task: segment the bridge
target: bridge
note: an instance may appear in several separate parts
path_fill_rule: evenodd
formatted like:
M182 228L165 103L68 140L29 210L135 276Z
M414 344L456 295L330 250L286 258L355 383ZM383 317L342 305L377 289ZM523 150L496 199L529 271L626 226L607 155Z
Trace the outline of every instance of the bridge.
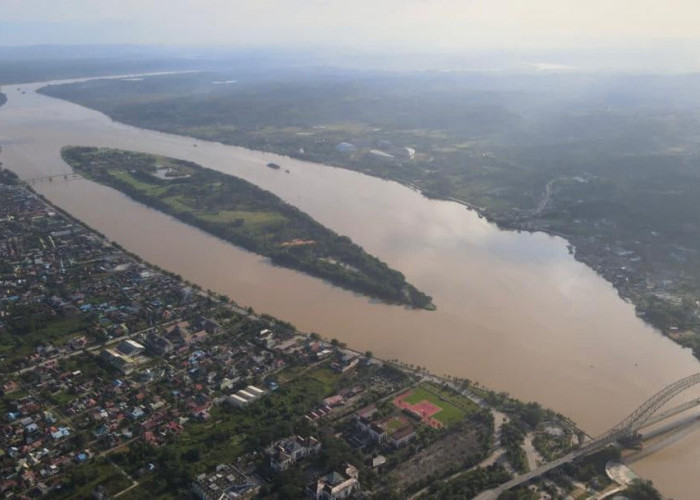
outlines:
M501 493L527 482L548 472L564 464L572 462L585 456L596 452L615 442L634 438L639 430L694 407L700 405L700 399L697 399L656 415L657 411L673 398L684 391L700 383L700 372L671 384L658 392L635 410L626 418L596 439L581 448L555 460L543 465L532 471L518 476L494 489L483 492L476 497L477 500L493 500L498 498Z
M61 180L68 181L82 179L81 175L74 173L69 173L67 174L61 174L46 176L36 177L27 179L23 179L23 181L30 185L39 183L48 182L52 182L55 180Z

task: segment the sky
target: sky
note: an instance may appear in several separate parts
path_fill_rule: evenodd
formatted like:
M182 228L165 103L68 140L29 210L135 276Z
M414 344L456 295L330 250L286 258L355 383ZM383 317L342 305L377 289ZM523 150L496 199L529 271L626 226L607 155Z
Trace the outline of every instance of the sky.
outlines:
M57 44L107 44L111 43L201 45L215 44L241 47L284 46L288 48L321 46L369 49L387 48L453 50L631 47L661 43L694 44L700 40L700 2L696 0L0 0L0 45Z

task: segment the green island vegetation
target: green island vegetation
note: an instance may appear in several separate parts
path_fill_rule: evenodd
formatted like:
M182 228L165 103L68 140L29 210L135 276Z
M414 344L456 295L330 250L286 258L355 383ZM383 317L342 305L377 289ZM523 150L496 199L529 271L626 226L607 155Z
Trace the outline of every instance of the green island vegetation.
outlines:
M160 76L133 82L106 80L43 88L43 93L98 109L114 119L138 126L283 154L395 180L417 188L427 196L462 201L502 228L545 232L566 238L574 255L612 283L623 298L632 301L639 316L700 356L700 200L700 104L698 75L603 75L571 74L385 73L376 71L324 70L256 73L243 67L232 72ZM212 85L215 80L237 79L233 85Z
M335 285L391 303L404 304L417 308L434 309L431 298L406 282L403 274L388 267L385 263L370 255L348 238L337 234L321 225L306 214L269 193L244 180L177 159L120 150L82 147L68 147L63 149L63 158L78 172L86 177L119 190L136 200L166 213L223 239L271 259L274 264L296 269L326 280Z

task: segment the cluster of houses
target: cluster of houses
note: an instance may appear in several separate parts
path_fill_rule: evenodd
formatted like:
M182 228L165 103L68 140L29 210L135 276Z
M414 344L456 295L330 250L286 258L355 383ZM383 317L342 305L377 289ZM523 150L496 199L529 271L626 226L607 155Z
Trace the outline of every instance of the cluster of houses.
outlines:
M321 447L320 441L313 436L303 437L296 436L280 440L274 443L265 450L269 461L270 468L277 473L287 470L303 459L319 454ZM348 498L360 492L359 472L357 468L346 463L342 474L335 471L321 477L307 486L306 491L309 497L320 500L332 500Z
M17 400L13 409L4 415L4 421L0 427L0 440L4 445L0 452L0 458L9 459L13 464L12 472L5 474L0 482L0 495L6 496L13 490L21 489L37 494L42 494L48 491L50 482L63 470L83 462L93 455L89 450L81 449L77 450L69 443L73 430L59 422L54 413L46 409L34 398L27 396Z
M21 336L17 329L23 327L14 323L9 311L30 306L38 324L57 319L83 321L87 326L84 333L66 344L37 346L31 354L19 359L9 358L4 368L15 370L28 367L74 350L80 350L109 338L117 338L147 327L152 324L191 314L206 307L206 299L173 277L155 272L79 224L57 213L34 194L23 187L0 185L0 262L4 263L0 270L0 332L6 331Z
M322 402L304 416L311 424L333 413L334 409L345 407L346 404L353 402L354 398L362 394L365 390L364 386L357 385L340 389L337 393L322 400ZM342 358L346 355L342 353L337 357Z
M277 351L255 342L253 337L242 341L226 338L221 323L205 313L215 307L204 294L194 291L178 280L142 264L82 226L61 215L24 187L0 185L0 330L16 336L10 312L19 307L31 306L35 318L50 325L57 320L72 319L84 328L33 348L32 354L0 364L4 413L0 420L0 486L2 497L14 494L44 494L61 484L65 472L96 454L139 440L153 447L169 443L192 420L209 420L211 407L229 396L251 402L267 392L245 381L255 376L265 377L284 366L282 348L293 352L294 345L282 336L276 336ZM277 388L271 380L268 388Z
M14 307L30 305L48 322L72 317L82 328L37 345L29 356L0 366L5 373L2 383L3 413L0 423L0 494L5 497L49 494L61 485L70 470L95 456L138 442L155 448L169 443L185 430L188 422L210 420L213 405L224 403L244 408L277 389L276 374L291 362L308 365L326 360L331 369L351 380L364 357L284 328L259 328L268 323L236 316L236 335L230 334L227 318L234 316L224 305L212 303L207 296L139 262L80 225L56 212L25 188L0 186L0 263L0 332L14 328L8 312ZM260 480L234 465L221 465L212 473L198 476L192 491L200 498L248 498L258 491ZM319 453L322 444L313 436L294 436L274 443L265 451L274 472L285 471L299 461ZM359 472L349 464L343 470L321 476L305 489L309 497L321 499L347 498L360 492ZM352 408L365 390L363 383L354 382L323 400L306 415L311 424L338 409ZM412 437L396 418L390 422L376 421L368 429L378 442L401 446Z

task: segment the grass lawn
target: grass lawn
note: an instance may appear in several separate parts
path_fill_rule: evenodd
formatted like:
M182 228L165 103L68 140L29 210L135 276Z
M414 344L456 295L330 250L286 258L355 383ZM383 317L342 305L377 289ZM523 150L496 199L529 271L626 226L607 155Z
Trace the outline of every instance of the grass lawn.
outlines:
M196 217L213 222L229 223L241 218L245 224L264 225L275 223L283 223L288 220L279 213L268 211L254 211L232 210L222 210L215 214L198 212Z
M406 424L406 420L407 419L396 416L395 417L388 422L387 421L386 428L387 432L390 434L402 427Z
M425 388L451 402L456 406L468 413L472 413L478 411L479 409L478 405L466 397L453 391L431 383L426 383Z
M58 391L50 396L51 401L55 404L62 407L70 403L70 402L76 397L64 391Z
M326 367L322 367L311 371L308 376L322 383L324 388L327 392L332 392L336 386L342 375Z
M133 186L133 187L142 191L145 191L151 195L155 195L160 194L162 190L160 185L153 184L149 184L137 179L128 172L121 170L114 169L110 169L109 172L110 175L118 179L128 183Z
M79 485L74 490L70 491L65 490L55 494L56 498L89 498L92 492L96 487L101 485L110 496L119 492L131 485L131 481L126 478L115 466L108 462L103 460L87 463L75 469L79 478L77 481Z

